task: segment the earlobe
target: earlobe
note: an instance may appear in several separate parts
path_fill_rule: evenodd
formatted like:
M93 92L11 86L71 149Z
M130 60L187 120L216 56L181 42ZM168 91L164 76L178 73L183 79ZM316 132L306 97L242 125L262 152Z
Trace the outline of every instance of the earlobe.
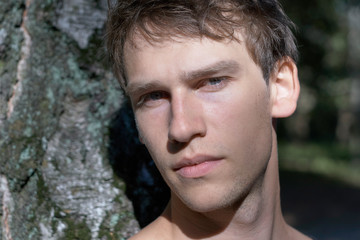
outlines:
M285 58L277 61L277 66L270 80L271 89L272 109L272 118L282 118L287 117L291 115L295 112L299 95L300 90L300 86L298 76L297 68L295 62L290 58Z
M135 120L135 124L137 131L138 135L138 139L142 145L143 143L144 145L144 139L139 129L138 124L136 120L136 117Z
M140 134L138 137L138 138L141 144L144 144L143 138Z

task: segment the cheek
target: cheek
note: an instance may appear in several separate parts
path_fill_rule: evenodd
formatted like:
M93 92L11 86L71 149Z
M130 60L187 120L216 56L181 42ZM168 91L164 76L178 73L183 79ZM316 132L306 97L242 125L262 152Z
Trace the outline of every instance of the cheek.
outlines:
M242 95L238 94L228 94L228 96L223 98L223 101L213 104L211 108L207 109L209 123L214 130L213 133L217 139L223 139L227 140L227 145L236 144L231 148L238 149L240 144L241 147L252 148L254 144L258 145L261 142L265 143L272 140L269 140L271 133L271 118L268 93L265 90L261 92L250 93Z
M152 145L156 143L159 144L158 141L162 139L167 139L166 127L168 126L168 108L165 103L164 105L159 107L155 109L140 111L140 110L135 112L135 119L138 131L145 145Z
M167 130L166 132L167 121L166 112L162 111L148 111L150 112L135 113L135 117L137 125L139 136L142 142L146 147L151 156L158 168L161 173L164 168L163 163L159 162L166 157L164 157L167 141Z
M262 122L267 122L271 119L269 103L269 97L266 91L249 93L243 94L225 94L220 98L218 98L222 100L215 101L210 105L203 107L207 109L206 112L210 119L215 119L215 123L219 124L223 127L225 122L232 122L231 127L245 127L259 124Z

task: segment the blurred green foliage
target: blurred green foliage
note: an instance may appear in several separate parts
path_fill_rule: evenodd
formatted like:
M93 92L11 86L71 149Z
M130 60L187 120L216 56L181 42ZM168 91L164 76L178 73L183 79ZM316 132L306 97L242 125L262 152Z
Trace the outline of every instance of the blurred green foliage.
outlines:
M323 143L288 143L280 142L279 147L280 169L289 169L301 172L307 172L319 174L360 188L360 179L359 168L354 166L350 160L351 158L348 148L336 143L331 144Z
M338 108L346 107L347 100L341 101L337 98L347 95L346 89L340 92L336 85L346 81L347 67L346 68L347 47L345 10L336 11L339 7L341 1L333 0L314 0L290 1L282 1L285 10L297 26L296 36L300 52L299 73L302 89L301 97L299 101L299 109L294 117L304 119L301 121L306 121L301 130L293 130L300 127L293 121L284 126L288 131L282 131L280 135L297 140L309 140L332 141L336 140L336 130ZM278 130L283 130L280 125Z
M360 0L280 0L286 12L297 26L296 36L300 53L300 59L298 63L301 91L298 109L294 115L288 119L280 120L278 124L278 133L280 141L280 163L282 167L293 168L318 172L344 179L348 178L360 186L360 179L351 177L354 171L360 172L359 166L354 166L353 158L350 146L352 135L357 133L352 129L359 127L353 116L355 114L350 101L351 82L354 77L349 69L350 65L354 66L358 65L348 61L355 61L348 56L352 50L349 46L349 32L348 11L353 8L360 8ZM336 170L343 173L333 174Z

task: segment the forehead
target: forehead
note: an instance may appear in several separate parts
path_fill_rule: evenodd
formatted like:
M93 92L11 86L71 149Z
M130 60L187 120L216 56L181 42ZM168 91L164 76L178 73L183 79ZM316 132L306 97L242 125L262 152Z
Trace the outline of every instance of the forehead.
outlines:
M237 40L216 41L208 38L190 38L182 37L156 42L149 42L144 39L139 37L130 42L126 42L124 49L124 61L127 78L129 84L135 77L145 78L164 73L171 74L171 77L180 72L192 71L202 67L210 65L220 61L238 61L239 63L246 62L254 62L250 56L244 42L242 34L237 34Z

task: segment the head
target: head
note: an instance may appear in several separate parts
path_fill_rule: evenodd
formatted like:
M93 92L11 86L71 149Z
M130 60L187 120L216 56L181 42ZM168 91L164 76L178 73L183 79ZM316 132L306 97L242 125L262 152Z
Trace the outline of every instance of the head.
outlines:
M117 78L124 89L128 83L124 61L124 47L126 42L134 44L134 38L140 35L146 40L153 43L179 38L207 38L218 41L239 41L236 32L243 32L245 44L254 62L260 66L265 80L269 79L276 62L282 58L289 57L296 62L298 53L291 29L294 25L284 13L277 0L206 0L202 1L190 0L172 0L168 1L154 0L143 1L135 0L117 1L117 4L110 9L107 26L107 46Z
M108 27L108 50L113 60L116 74L121 84L131 99L140 135L165 180L177 197L191 209L198 211L209 211L230 205L251 191L263 179L270 160L275 155L272 122L273 117L284 117L290 115L295 109L298 91L296 67L294 63L297 53L293 37L290 30L291 22L284 14L277 1L243 0L234 1L228 0L218 1L172 0L168 1L152 0L138 0L136 1L120 1L110 12Z

